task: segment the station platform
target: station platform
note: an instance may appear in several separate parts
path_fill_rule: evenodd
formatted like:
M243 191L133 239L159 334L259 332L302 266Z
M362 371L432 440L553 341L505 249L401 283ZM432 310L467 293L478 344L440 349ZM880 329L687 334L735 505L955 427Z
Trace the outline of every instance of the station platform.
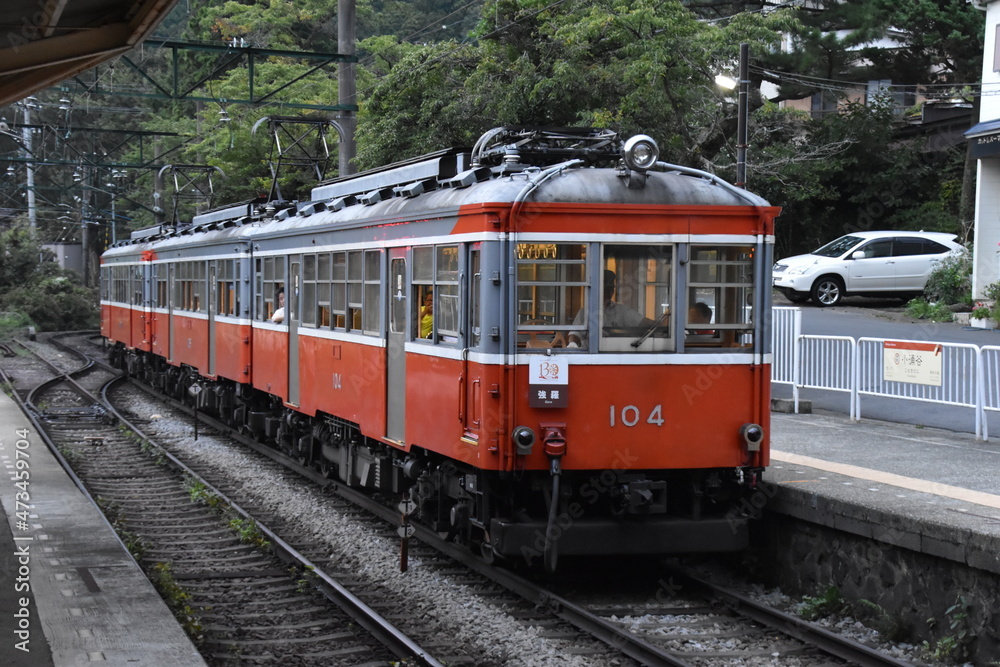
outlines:
M12 398L0 393L0 514L0 666L34 667L94 664L149 667L206 665L197 650L98 509L94 507L60 466Z
M771 462L764 479L782 488L779 511L805 519L939 557L943 557L1000 575L1000 442L976 440L973 434L881 421L852 422L844 415L827 413L797 414L772 413Z
M846 415L828 413L788 414L773 412L771 426L771 464L763 478L771 483L769 496L760 500L765 512L773 512L892 547L898 547L931 560L918 561L922 564L951 562L950 572L980 572L996 581L1000 571L1000 441L980 441L971 434L890 422L866 420L852 423ZM929 576L927 585L945 587L955 582L954 578Z

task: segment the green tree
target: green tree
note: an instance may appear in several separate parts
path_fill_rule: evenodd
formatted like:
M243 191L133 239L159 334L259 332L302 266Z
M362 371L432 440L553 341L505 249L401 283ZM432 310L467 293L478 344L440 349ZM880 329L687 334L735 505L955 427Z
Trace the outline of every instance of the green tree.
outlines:
M97 327L99 316L97 292L83 287L77 273L62 270L53 260L52 254L41 247L25 229L16 228L0 232L0 311L17 313L28 318L41 330L73 330Z
M643 130L658 137L667 159L708 167L728 143L729 114L712 82L719 69L734 65L740 41L748 41L761 51L769 49L792 20L790 12L740 16L722 27L698 21L678 0L611 0L553 5L535 0L496 0L485 5L474 46L451 43L394 48L383 41L364 47L394 52L390 70L380 73L367 89L358 135L364 167L449 145L445 142L461 137L468 141L493 125L604 126L627 133Z

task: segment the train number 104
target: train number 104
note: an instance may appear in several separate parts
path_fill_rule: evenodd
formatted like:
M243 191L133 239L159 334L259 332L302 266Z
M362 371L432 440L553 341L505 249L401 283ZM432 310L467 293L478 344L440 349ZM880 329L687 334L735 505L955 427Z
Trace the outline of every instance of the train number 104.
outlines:
M611 404L609 413L610 417L610 426L613 428L619 425L627 427L633 427L640 423L643 419L643 413L637 406L631 405L620 407ZM644 422L651 425L662 426L665 421L663 417L661 404L656 404L645 416Z

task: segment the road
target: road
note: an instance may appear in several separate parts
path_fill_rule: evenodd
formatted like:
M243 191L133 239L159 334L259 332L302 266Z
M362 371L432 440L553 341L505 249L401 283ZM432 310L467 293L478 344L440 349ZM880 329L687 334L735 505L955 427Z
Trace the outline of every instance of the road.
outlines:
M872 299L861 297L848 297L839 306L832 308L818 308L809 303L801 305L803 333L859 337L869 337L928 342L968 343L980 346L1000 344L1000 331L975 329L952 323L936 323L915 320L906 316L903 304L898 299ZM862 417L922 426L930 426L964 432L975 432L973 409L940 405L919 401L862 397ZM847 393L805 389L800 392L800 397L811 401L813 409L849 414L849 398ZM990 434L993 440L1000 439L1000 413L988 413ZM774 384L771 391L774 397L791 398L791 386ZM774 306L793 306L777 293Z

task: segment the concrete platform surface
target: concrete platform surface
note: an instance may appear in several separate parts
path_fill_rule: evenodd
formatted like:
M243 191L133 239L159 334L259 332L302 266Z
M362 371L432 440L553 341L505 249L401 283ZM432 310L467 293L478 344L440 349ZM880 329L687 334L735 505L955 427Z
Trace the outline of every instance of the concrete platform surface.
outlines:
M854 424L846 416L830 414L772 414L772 462L764 478L776 485L773 497L760 499L758 504L807 520L962 563L1000 574L1000 441L977 441L973 435L903 424L865 420Z
M0 645L0 664L32 667L100 664L136 667L193 666L206 664L100 512L71 481L13 400L0 392L0 502Z

